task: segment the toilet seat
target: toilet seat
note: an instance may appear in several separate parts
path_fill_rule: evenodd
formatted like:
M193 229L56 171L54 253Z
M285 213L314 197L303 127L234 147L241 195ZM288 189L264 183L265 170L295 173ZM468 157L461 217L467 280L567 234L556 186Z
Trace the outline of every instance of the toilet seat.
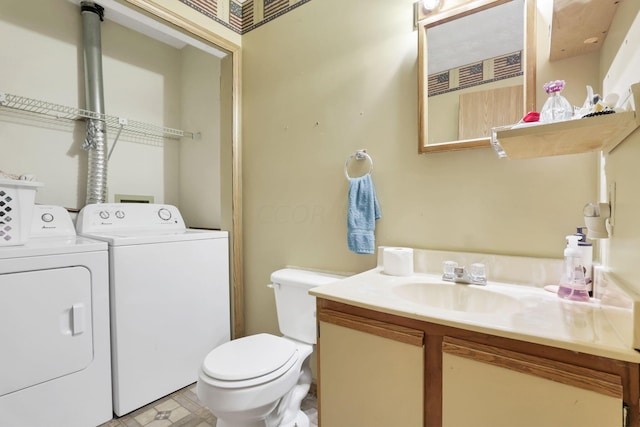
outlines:
M206 376L209 383L223 388L237 388L254 386L268 382L284 374L294 365L298 358L298 350L295 343L284 338L268 334L257 334L228 342L211 351L204 360L201 371Z

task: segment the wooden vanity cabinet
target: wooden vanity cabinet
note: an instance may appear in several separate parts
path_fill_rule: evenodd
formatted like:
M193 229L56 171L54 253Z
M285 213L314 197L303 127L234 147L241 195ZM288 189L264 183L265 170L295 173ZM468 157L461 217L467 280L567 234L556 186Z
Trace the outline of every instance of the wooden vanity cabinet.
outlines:
M517 427L560 426L565 427L640 426L640 370L638 364L455 328L384 313L318 298L318 403L320 427L432 426L457 427L464 426Z
M580 427L623 426L622 381L619 375L608 373L494 347L445 336L442 347L442 407L442 426L506 427L573 426Z
M319 347L318 360L319 392L322 408L319 412L320 424L333 427L386 427L390 426L423 427L424 332L380 321L363 318L331 310L324 310L318 315Z

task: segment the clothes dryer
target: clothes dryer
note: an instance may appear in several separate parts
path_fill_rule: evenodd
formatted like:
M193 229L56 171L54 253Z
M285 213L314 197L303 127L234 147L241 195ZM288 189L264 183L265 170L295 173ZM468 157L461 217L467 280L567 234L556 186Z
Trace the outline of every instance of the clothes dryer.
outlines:
M24 245L0 247L0 426L23 427L85 427L98 425L112 419L108 282L108 255L106 243L77 236L69 214L63 207L36 205L33 213L31 237Z
M200 363L211 349L230 340L230 332L228 232L223 231L187 229L179 211L175 206L160 204L106 204L84 206L79 215L76 226L79 234L107 242L109 247L113 375L113 404L116 415L123 415L197 381Z

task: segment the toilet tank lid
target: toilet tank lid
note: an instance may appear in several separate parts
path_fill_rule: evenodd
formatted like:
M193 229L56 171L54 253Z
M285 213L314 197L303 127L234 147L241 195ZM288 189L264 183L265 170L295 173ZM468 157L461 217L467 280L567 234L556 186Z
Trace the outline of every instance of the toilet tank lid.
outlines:
M347 277L346 275L342 275L315 271L290 268L285 268L276 271L271 274L271 281L275 284L312 288L336 281Z

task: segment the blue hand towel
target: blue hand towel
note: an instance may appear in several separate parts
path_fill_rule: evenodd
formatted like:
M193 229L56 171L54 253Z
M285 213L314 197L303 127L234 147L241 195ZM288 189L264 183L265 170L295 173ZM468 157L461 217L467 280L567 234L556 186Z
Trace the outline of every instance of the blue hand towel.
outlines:
M380 219L381 213L370 173L361 177L353 178L349 178L350 185L348 199L347 228L347 234L348 248L352 251L359 254L373 254L375 247L375 238L374 233L376 220Z

